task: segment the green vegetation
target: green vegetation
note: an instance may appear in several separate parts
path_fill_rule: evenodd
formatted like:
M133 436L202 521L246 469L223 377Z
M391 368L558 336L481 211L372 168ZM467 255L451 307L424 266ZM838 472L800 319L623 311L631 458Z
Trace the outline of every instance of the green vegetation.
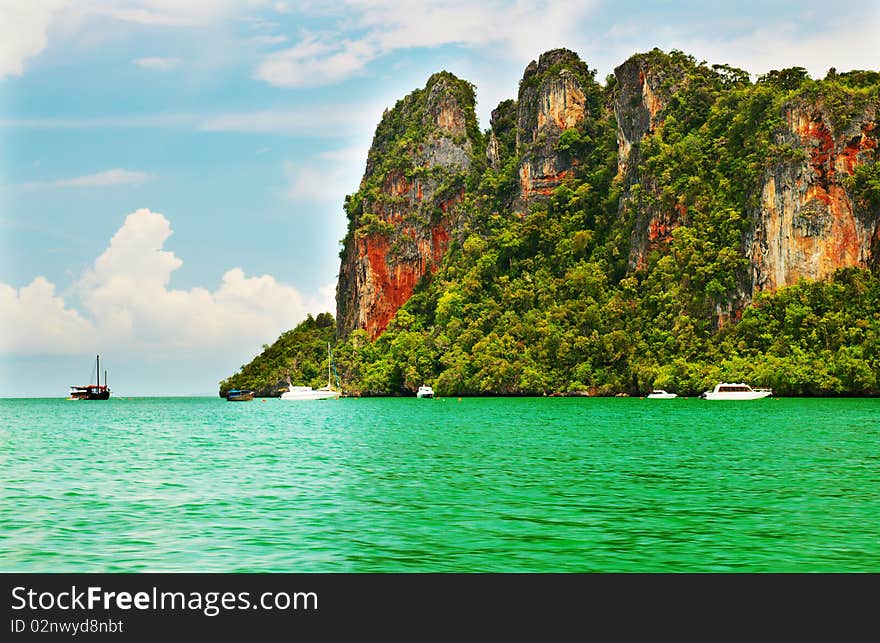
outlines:
M779 162L805 160L805 150L788 145L778 135L789 107L818 104L837 134L845 131L870 102L880 106L880 73L853 71L812 81L800 67L770 72L752 84L744 71L722 65L706 66L681 53L653 51L645 55L671 95L660 126L639 145L637 173L617 175L617 126L610 108L618 83L599 86L585 65L578 69L591 108L585 121L560 136L557 150L576 160L574 176L524 214L511 214L520 159L515 148L515 102L500 104L494 132L499 141L500 163L495 169L478 165L463 179L466 189L461 226L439 271L424 279L381 337L371 343L360 330L336 346L336 359L346 392L367 395L405 394L428 382L441 395L643 394L654 386L693 396L722 380L747 381L785 395L880 395L880 284L877 270L843 269L822 283L801 282L773 293L761 293L742 311L740 304L749 288L750 265L742 250L756 208L761 176ZM869 159L844 182L860 214L876 218L880 202L879 164ZM372 179L345 204L353 223L373 224L356 209L384 173L404 164L401 157L380 147L371 157ZM632 234L658 215L677 217L666 238L633 261ZM265 351L251 379L226 379L226 387L273 379L289 355L271 363ZM407 150L426 135L400 113L379 126L406 132ZM300 353L301 369L309 362L317 382L326 355L319 349ZM416 91L403 101L424 100Z
M299 385L310 385L316 388L326 385L327 369L327 344L335 342L335 321L331 313L323 313L314 318L310 315L294 329L285 332L270 346L264 345L263 351L237 373L220 382L220 395L224 396L230 389L253 389L261 396L277 396L287 388L286 380L288 375L293 383Z

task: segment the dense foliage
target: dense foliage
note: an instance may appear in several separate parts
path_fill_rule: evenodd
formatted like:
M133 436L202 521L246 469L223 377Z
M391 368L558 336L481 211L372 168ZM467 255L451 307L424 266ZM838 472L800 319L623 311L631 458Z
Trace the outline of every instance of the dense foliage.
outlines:
M327 344L335 342L335 321L331 313L321 313L314 318L310 315L294 329L285 332L271 345L263 345L263 351L249 363L241 367L240 371L220 383L220 395L224 396L230 389L252 389L262 396L277 396L287 388L287 378L295 385L310 385L316 388L326 385L328 359Z
M880 282L876 270L841 269L826 283L801 282L773 293L761 293L743 310L749 264L742 251L744 237L750 230L760 176L774 162L799 159L805 151L781 145L776 135L787 107L808 101L822 104L835 128L842 128L870 102L879 103L880 77L876 72L831 73L822 81L813 80L800 68L770 72L752 84L747 73L727 66L708 67L679 52L646 54L654 66L667 67L675 90L660 127L640 144L637 183L617 174L617 125L610 107L617 84L586 83L589 117L559 138L559 150L577 158L575 176L521 215L509 212L520 160L511 134L515 102L500 105L495 130L502 158L495 168L477 168L463 204L464 222L438 273L425 278L382 336L372 343L358 330L335 348L337 364L346 392L367 395L408 394L426 382L442 395L643 394L656 385L689 396L724 380L770 386L781 395L877 395L880 391ZM682 219L663 246L652 249L639 264L631 260L632 233L652 211L678 212ZM855 170L847 186L858 208L875 213L880 204L879 164L871 162ZM282 363L263 368L271 380ZM323 357L314 352L316 373ZM235 376L224 382L241 386Z

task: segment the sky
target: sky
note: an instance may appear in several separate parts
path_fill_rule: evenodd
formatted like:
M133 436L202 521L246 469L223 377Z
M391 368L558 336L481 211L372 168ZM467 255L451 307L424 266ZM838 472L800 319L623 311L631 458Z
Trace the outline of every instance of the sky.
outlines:
M429 2L350 0L293 2L264 0L0 0L0 397L64 397L70 385L87 384L98 352L115 396L216 394L219 382L308 315L333 311L340 242L345 234L344 196L357 190L373 132L384 110L444 68L476 85L480 126L486 129L492 108L515 93L524 68L543 51L562 46L576 51L602 80L631 55L656 47L681 50L709 63L726 63L757 74L798 65L820 79L829 69L880 69L880 4L858 0L838 5L810 0L795 2L615 2L433 0Z

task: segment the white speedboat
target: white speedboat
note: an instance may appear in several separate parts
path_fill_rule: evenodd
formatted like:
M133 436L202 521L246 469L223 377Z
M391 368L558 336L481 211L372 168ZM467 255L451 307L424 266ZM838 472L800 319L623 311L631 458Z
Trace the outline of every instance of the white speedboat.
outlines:
M297 386L289 385L288 390L281 395L281 399L289 401L306 400L338 399L340 395L339 391L334 390L328 386L317 389L314 389L310 386Z
M310 386L296 386L292 385L288 373L288 390L280 396L282 400L288 401L336 399L340 398L341 392L332 387L331 382L332 353L328 342L328 381L327 386L318 389L314 389Z
M677 398L677 394L671 393L661 389L654 389L651 393L646 396L647 399L672 399Z
M750 400L761 399L772 395L772 389L757 388L753 388L744 383L727 383L723 382L716 385L712 391L705 391L700 397L707 400Z
M434 390L429 386L423 385L418 388L417 394L417 398L434 398Z

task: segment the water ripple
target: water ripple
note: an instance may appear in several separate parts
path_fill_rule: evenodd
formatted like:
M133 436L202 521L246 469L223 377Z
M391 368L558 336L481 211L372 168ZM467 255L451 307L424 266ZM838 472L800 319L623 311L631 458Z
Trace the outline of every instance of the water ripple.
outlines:
M880 400L777 400L729 405L686 400L588 399L343 400L301 405L275 401L233 405L215 398L144 399L70 404L63 400L0 400L0 571L296 571L490 571L513 572L556 571L880 571Z

